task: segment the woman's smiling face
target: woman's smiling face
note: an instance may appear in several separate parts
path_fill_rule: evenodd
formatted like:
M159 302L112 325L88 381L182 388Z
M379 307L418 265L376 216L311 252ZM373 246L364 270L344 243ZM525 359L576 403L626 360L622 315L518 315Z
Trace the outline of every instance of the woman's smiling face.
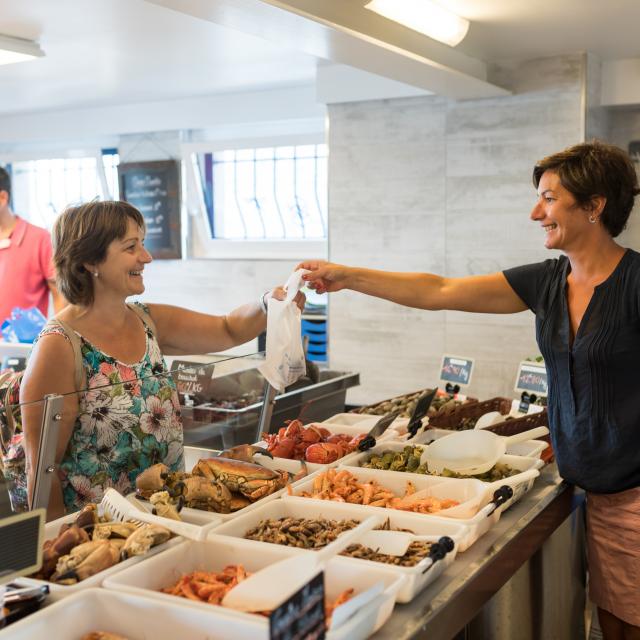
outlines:
M143 273L144 267L152 260L151 256L144 246L144 232L131 218L128 222L127 231L122 239L116 239L109 245L105 261L98 267L100 284L121 293L125 297L144 293Z
M538 187L538 199L530 215L531 219L540 223L545 233L545 248L552 249L567 250L572 248L584 233L590 232L589 213L583 208L578 205L573 195L566 189L562 185L558 174L549 170L542 175Z

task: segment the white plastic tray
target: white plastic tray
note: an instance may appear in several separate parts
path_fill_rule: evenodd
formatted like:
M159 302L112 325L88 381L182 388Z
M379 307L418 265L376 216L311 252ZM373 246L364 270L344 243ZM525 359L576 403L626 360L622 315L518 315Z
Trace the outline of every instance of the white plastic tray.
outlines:
M358 564L363 563L369 566L387 569L399 576L407 576L397 596L397 602L408 602L424 588L431 583L454 561L459 545L468 535L468 527L455 521L407 518L403 512L388 510L391 528L409 529L415 533L415 539L437 542L441 536L449 536L455 543L454 549L424 573L424 561L413 567L398 567L360 559L350 559ZM292 501L278 500L217 527L210 537L229 536L240 539L246 543L261 546L274 546L269 543L245 539L244 534L264 519L275 519L287 517L304 518L324 518L337 520L348 519L362 519L364 514L360 511L354 511L349 504L324 501L321 506L312 501ZM309 553L305 550L294 548L294 552Z
M33 640L37 638L51 638L57 640L77 640L91 631L106 631L122 635L130 640L167 639L187 638L191 640L243 640L268 639L268 633L263 626L251 620L241 620L218 610L200 611L185 608L180 602L162 602L158 600L128 593L120 593L104 589L93 588L84 590L28 616L0 631L0 638L10 640Z
M498 461L522 472L532 469L540 469L544 466L544 462L538 458L509 455L504 455ZM367 460L370 455L387 450L394 450L401 451L408 444L395 442L381 444L368 452L360 454L349 461L348 466L359 466L361 462ZM526 480L516 485L512 485L513 496L501 506L501 511L505 511L523 497L533 486L535 478ZM486 492L480 504L490 501L495 490L500 485L500 481L485 482ZM451 482L465 482L465 479L447 478L439 476L428 476ZM425 477L420 474L394 471L385 471L388 473L403 474L409 477L418 476ZM519 473L509 478L510 482L517 481Z
M389 450L401 452L406 446L417 446L424 450L427 445L418 445L411 443L390 442L380 444L368 451L360 453L351 458L344 466L360 468L361 464L367 461L373 454L380 454ZM538 459L531 457L512 455L504 455L498 461L498 463L507 465L522 472L531 469L540 469L544 464ZM428 476L449 480L458 480L454 478L446 478L439 476ZM528 480L528 491L533 485L534 480ZM516 474L510 478L517 481L518 474ZM407 473L409 472L391 471L393 473ZM428 474L415 474L411 473L410 475L421 475L425 476Z
M367 432L384 416L380 415L375 415L351 413L339 413L323 421L321 424L327 428L331 428L326 425L336 425L353 426L360 429L364 432ZM383 434L379 441L389 440L400 436L407 433L407 427L409 422L408 418L397 417Z
M134 556L73 585L62 585L43 580L25 577L18 578L14 582L24 585L35 586L48 585L50 592L47 602L53 602L87 589L100 586L106 578L122 570L139 563L143 560L179 544L183 538L175 537L163 544L151 548L145 556ZM74 522L78 514L74 513L45 524L44 533L44 540L56 538L62 524ZM213 524L220 524L219 519Z
M186 608L205 612L210 610L221 611L240 620L250 621L263 626L268 634L268 620L264 616L240 612L210 604L198 602L163 593L159 590L174 584L184 574L197 570L218 571L230 564L242 564L248 572L254 572L272 563L292 556L292 550L278 545L256 545L217 535L205 542L188 541L150 559L142 566L133 566L105 581L104 587L121 592L128 592L156 599L164 604L179 602ZM357 593L365 590L380 582L384 583L384 591L381 597L367 604L351 618L350 622L329 633L327 638L365 638L384 624L393 611L397 594L403 583L404 579L388 571L355 568L352 561L342 558L330 560L325 569L325 591L328 599L335 599L344 589L354 588Z
M410 518L419 519L428 518L463 524L468 527L468 535L459 543L459 551L464 551L498 521L505 506L503 505L495 509L493 504L486 504L485 491L477 489L477 482L471 490L469 482L462 480L444 479L432 476L339 466L349 471L364 483L374 479L400 496L404 494L408 479L413 483L417 491L429 488L436 497L468 501L475 500L478 507L474 516L465 518L457 517L453 520L447 514L446 509L434 514L425 514L365 505L348 504L354 511L363 509L365 514L374 509L388 517L392 514L401 513ZM283 501L312 501L317 505L333 501L328 501L305 497L300 497L299 493L312 490L313 477L295 487L292 495L284 494Z

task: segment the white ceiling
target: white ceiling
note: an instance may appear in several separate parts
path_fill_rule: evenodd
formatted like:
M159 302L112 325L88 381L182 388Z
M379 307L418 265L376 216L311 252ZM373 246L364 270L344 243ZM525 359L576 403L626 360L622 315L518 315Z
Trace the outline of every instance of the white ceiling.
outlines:
M0 114L67 107L128 103L309 83L315 80L316 59L260 39L137 0L0 0L0 34L38 40L47 55L43 59L0 67Z
M587 50L606 60L640 57L640 39L637 34L640 23L640 1L634 0L538 0L439 0L442 4L472 21L466 39L456 48L469 55L488 61L511 57L531 58Z
M38 40L47 56L34 62L0 67L1 114L82 106L119 104L313 83L320 56L294 51L292 41L284 39L270 41L140 0L0 0L0 33ZM637 34L640 23L640 0L619 0L607 3L595 0L439 0L473 22L467 37L455 51L483 62L512 57L528 58L588 50L605 59L640 58L640 39ZM367 0L323 0L324 5L370 14L362 9ZM206 4L234 5L228 0L202 0ZM266 5L292 4L265 0ZM252 3L236 1L238 6Z

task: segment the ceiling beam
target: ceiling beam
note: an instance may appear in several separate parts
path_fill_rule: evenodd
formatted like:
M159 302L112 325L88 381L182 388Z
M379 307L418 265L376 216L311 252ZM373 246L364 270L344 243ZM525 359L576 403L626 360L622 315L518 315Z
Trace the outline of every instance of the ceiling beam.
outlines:
M484 62L467 56L454 49L363 9L364 0L289 0L285 2L278 0L145 0L151 3L265 39L275 44L339 64L346 65L427 91L455 99L481 98L507 95L511 92L486 81L486 66Z

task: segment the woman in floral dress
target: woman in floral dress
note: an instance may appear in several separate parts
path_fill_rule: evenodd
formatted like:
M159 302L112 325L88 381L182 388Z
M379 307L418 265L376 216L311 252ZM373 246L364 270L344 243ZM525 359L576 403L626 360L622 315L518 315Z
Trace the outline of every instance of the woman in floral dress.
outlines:
M152 259L144 244L145 229L143 216L127 202L93 202L68 209L58 217L53 232L54 254L58 285L70 304L55 317L63 323L47 325L36 342L22 383L21 394L28 482L31 493L41 427L43 397L48 394L66 394L56 455L58 471L54 478L47 515L49 520L80 508L88 502L100 500L105 489L112 487L123 493L132 492L137 474L159 461L176 471L183 468L183 436L177 392L171 376L162 375L167 369L162 355L199 354L224 350L256 338L266 327L266 297L284 298L281 287L266 293L256 302L246 304L223 316L213 316L166 305L126 304L127 297L144 293L143 270ZM68 331L79 336L83 374L79 390L76 381L76 357ZM299 293L296 301L302 308L305 297Z

